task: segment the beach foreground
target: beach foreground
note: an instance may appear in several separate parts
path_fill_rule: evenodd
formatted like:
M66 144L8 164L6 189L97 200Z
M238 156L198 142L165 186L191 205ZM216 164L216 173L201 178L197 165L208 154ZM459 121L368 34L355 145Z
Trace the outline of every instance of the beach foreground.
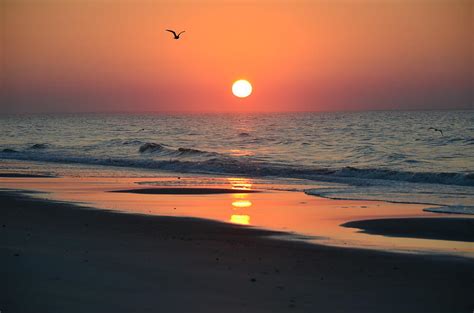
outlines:
M197 219L126 214L83 208L72 204L36 199L17 192L1 191L2 212L0 246L0 258L3 281L0 290L1 312L471 312L473 308L474 266L472 260L456 257L429 255L400 254L348 248L331 247L269 238L274 232Z

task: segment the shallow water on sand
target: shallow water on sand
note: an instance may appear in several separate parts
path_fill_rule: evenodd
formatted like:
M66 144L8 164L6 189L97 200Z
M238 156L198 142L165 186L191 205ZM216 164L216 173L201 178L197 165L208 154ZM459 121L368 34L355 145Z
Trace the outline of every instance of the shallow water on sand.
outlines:
M423 212L426 206L415 204L399 204L374 201L334 200L306 195L300 191L286 191L295 186L304 187L306 182L302 181L288 185L263 180L238 177L208 177L189 175L183 177L169 176L140 178L136 177L86 177L32 178L0 178L0 188L12 188L44 191L48 194L35 194L36 197L66 201L74 201L88 206L124 212L154 215L188 217L209 219L246 226L259 227L284 232L291 235L284 235L285 239L301 240L338 246L357 247L416 253L443 253L474 257L474 245L469 242L393 237L364 234L355 229L339 226L349 221L378 218L423 217L434 217L446 215ZM180 188L178 194L142 194L110 191L157 187L164 188ZM227 188L237 190L237 193L221 194L206 194L206 188ZM197 188L198 194L186 194L186 188ZM257 193L248 193L247 190L261 190Z

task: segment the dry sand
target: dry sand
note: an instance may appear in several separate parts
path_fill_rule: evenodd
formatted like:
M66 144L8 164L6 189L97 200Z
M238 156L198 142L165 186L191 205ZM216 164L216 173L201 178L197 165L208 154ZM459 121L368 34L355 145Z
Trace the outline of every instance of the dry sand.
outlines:
M190 218L161 217L119 213L83 208L72 204L34 199L17 192L1 191L0 196L0 259L1 264L0 311L7 312L224 312L472 312L474 305L474 262L470 259L446 256L402 254L356 249L331 247L268 238L273 232Z

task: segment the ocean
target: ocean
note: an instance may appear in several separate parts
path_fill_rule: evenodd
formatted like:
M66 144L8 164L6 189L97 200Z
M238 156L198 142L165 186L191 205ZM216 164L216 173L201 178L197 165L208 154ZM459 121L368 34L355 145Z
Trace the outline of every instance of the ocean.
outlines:
M378 112L317 113L161 115L157 114L74 114L40 115L0 115L0 160L20 160L42 162L45 167L39 171L46 174L49 162L94 166L134 169L151 173L193 173L211 175L239 175L277 181L285 179L304 179L309 186L304 191L309 194L338 199L360 199L433 204L433 211L474 214L474 111L376 111Z

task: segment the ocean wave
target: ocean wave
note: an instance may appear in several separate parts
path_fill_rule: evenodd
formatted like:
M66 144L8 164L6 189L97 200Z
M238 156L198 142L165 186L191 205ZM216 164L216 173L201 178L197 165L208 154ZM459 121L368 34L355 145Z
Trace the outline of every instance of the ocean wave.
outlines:
M455 205L451 206L445 206L433 208L425 208L424 211L435 213L440 213L457 214L461 214L474 215L474 206L468 206Z
M48 144L44 143L36 143L38 144L34 144L29 147L29 149L38 150L42 149L46 149L50 146Z
M335 175L342 177L352 177L368 179L375 179L422 183L454 185L467 186L474 186L474 173L460 173L438 172L419 172L399 171L384 169L360 169L352 167L345 167L335 172Z
M210 152L196 149L188 148L179 148L176 150L176 154L179 156L215 156L219 155L218 153L214 152Z
M380 169L345 167L337 169L308 167L290 164L274 163L261 161L251 157L238 157L190 148L172 148L164 144L150 143L143 143L138 150L142 156L149 155L146 159L138 156L121 157L91 156L79 156L59 151L53 151L40 149L34 152L28 149L21 151L5 148L0 153L0 158L42 161L68 162L78 163L108 165L169 170L186 172L230 174L237 174L257 177L262 176L272 176L309 179L320 181L347 183L355 185L379 184L383 181L391 181L417 183L465 186L474 186L474 173L424 172L414 172Z
M149 153L166 150L167 149L163 146L165 145L154 143L144 143L146 144L142 144L139 148L139 152L142 153Z
M341 184L333 186L312 188L303 191L308 195L337 200L357 200L380 201L396 203L420 204L434 206L439 206L426 209L426 211L442 213L472 214L474 208L472 199L474 198L474 190L470 190L463 186L443 185L416 184L399 182L392 184L383 184L363 186L353 186Z
M463 144L470 145L474 144L474 138L450 138L445 141L448 143L459 143Z
M443 207L433 208L432 212L471 214L465 207L473 207L474 191L470 186L474 186L474 173L452 173L412 172L381 169L367 169L351 167L345 167L337 169L305 167L298 164L272 163L262 158L233 156L189 148L175 148L162 144L149 142L125 147L116 146L116 152L125 151L121 156L117 154L113 157L109 157L110 153L105 152L98 154L93 150L91 154L85 149L81 150L80 155L69 150L56 148L32 150L27 148L17 151L7 148L0 150L0 159L10 159L71 164L82 164L147 169L151 172L155 170L183 173L190 173L226 175L241 175L249 177L274 179L289 178L296 178L322 182L326 185L334 187L315 188L304 191L308 194L335 199L374 200L410 203L420 203ZM110 147L105 147L113 152Z
M139 148L139 153L153 153L164 156L169 157L214 157L220 155L215 152L211 152L190 148L185 148L181 147L176 149L170 147L164 144L149 142L151 143L146 143L142 144Z
M140 140L120 140L120 143L123 145L141 145L144 143Z
M14 153L18 153L18 151L13 149L7 148L5 148L1 151L4 153L9 154Z

